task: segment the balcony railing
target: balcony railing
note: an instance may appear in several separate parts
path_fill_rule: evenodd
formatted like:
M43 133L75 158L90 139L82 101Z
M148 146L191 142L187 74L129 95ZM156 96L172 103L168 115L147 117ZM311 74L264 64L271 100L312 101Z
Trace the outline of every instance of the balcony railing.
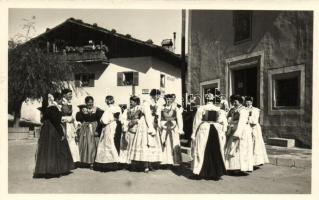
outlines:
M107 56L106 56L104 51L100 50L92 50L92 51L74 52L66 52L62 53L67 56L66 57L67 61L72 62L108 62L108 60Z
M53 48L53 52L57 54L61 54L65 56L66 56L66 60L70 62L104 62L108 63L108 57L107 55L109 51L106 45L87 45L79 47L66 46L58 48L59 45L54 44L52 46Z

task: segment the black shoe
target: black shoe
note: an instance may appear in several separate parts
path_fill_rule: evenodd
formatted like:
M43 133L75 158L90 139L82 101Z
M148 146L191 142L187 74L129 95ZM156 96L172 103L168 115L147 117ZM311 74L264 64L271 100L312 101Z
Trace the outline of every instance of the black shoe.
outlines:
M198 175L194 174L190 176L189 179L194 180L201 180L202 178Z

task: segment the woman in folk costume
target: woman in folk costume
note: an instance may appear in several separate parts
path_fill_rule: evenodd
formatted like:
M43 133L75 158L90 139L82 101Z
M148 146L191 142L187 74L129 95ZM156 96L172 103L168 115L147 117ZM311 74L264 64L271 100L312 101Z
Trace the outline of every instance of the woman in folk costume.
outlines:
M257 108L252 106L253 102L253 97L245 97L245 102L247 109L249 113L248 122L251 128L253 140L253 148L254 166L263 165L261 164L269 163L268 157L267 154L266 149L262 135L261 127L259 123L260 109Z
M104 112L100 121L104 126L100 138L97 150L97 154L95 160L95 165L96 169L99 169L105 171L116 170L118 166L120 149L120 138L122 130L121 128L121 124L119 121L121 113L121 108L114 105L114 100L113 96L106 96L105 101L107 106Z
M222 97L221 95L215 95L214 100L214 105L220 108L218 120L217 122L221 124L222 126L222 131L223 133L220 138L221 140L221 144L220 144L222 148L224 150L226 143L226 134L228 126L227 114L224 108ZM224 151L223 150L223 155L224 155Z
M59 176L67 173L74 169L74 165L71 153L69 147L68 143L65 137L61 122L62 118L61 107L62 96L60 93L56 93L53 97L50 93L48 97L49 101L47 108L42 108L42 118L43 124L41 128L40 135L38 142L38 147L36 155L36 164L34 174L34 178L47 177L45 178Z
M180 108L174 102L174 96L170 94L164 96L166 102L163 106L161 110L161 114L159 120L159 124L161 136L161 141L162 145L163 155L161 163L163 165L178 165L182 162L181 156L180 135L184 134L183 129L183 123L182 114Z
M103 111L99 108L94 106L94 98L91 96L87 96L85 99L85 104L87 105L83 105L79 106L80 110L76 115L76 120L80 123L79 136L79 144L80 158L80 162L84 164L89 164L91 169L93 169L93 164L95 160L97 148L97 142L98 134L97 130L98 124L103 113Z
M192 167L194 178L199 179L201 178L217 180L226 173L223 154L222 138L225 137L225 132L223 132L223 125L220 123L222 115L221 113L221 109L213 104L214 98L213 94L210 93L205 95L206 105L200 106L197 111L194 119L193 126L193 131L191 136L192 142Z
M77 146L76 135L76 123L73 114L73 110L71 102L72 98L72 90L68 89L64 89L62 92L63 97L62 102L62 118L63 126L68 143L71 151L73 160L74 162L78 162L80 161L78 145Z
M233 98L234 111L229 122L230 124L229 128L227 132L228 140L225 149L225 159L226 169L231 173L247 174L244 172L249 172L253 171L253 146L251 130L250 126L248 123L248 113L247 109L243 105L243 98L239 95L235 95Z
M150 164L157 162L159 163L161 160L161 150L160 137L158 131L154 127L154 118L152 118L152 114L150 108L150 104L144 103L143 106L135 105L135 107L131 108L127 111L127 118L128 122L127 124L127 128L123 128L129 132L135 133L132 143L131 147L129 150L129 159L133 162L143 164L144 172L148 173L147 172L152 169ZM131 97L130 102L133 105L139 102L139 98L135 97Z
M143 115L142 108L140 105L140 98L136 96L131 96L130 99L130 107L125 109L122 114L121 118L123 127L122 130L122 134L120 148L120 163L125 164L131 164L130 156L130 152L132 148L132 144L135 137L136 131L137 133L138 126L144 126L144 122L145 118L142 119Z

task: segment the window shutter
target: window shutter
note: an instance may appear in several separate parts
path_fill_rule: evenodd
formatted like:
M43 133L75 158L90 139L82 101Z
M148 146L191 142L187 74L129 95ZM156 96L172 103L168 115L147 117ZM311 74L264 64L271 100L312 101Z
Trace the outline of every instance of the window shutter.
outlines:
M123 84L123 79L122 81L123 77L123 73L122 72L118 72L117 75L117 86L122 86Z
M95 74L89 74L89 85L87 86L91 87L94 87L95 79Z
M81 87L80 82L81 75L79 74L75 74L75 83L74 81L75 87Z
M139 82L139 79L138 74L139 76L138 72L133 72L133 84L134 86L138 86Z

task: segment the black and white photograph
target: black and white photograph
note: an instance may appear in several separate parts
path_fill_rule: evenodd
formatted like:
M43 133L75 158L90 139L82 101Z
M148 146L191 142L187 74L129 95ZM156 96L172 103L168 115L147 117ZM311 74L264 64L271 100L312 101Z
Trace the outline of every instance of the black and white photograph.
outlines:
M7 146L7 166L1 166L7 174L7 195L20 194L179 194L196 194L315 194L314 181L318 174L311 157L318 144L314 129L315 64L315 42L316 8L286 9L273 3L273 9L227 8L180 6L171 8L163 3L162 7L118 8L68 8L7 6L7 37L3 38L6 45L0 48L8 54L5 69L1 76L1 81L5 80L5 101L2 122Z

